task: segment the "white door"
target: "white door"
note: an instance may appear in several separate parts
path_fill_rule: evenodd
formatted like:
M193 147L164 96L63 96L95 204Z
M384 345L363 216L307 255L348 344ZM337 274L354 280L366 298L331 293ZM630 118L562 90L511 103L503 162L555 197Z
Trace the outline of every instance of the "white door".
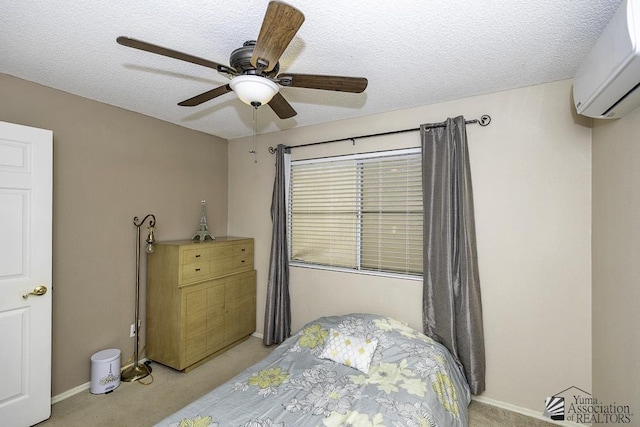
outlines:
M51 131L0 122L0 425L5 426L30 426L50 417L51 409L51 327L52 223L52 155L53 137Z

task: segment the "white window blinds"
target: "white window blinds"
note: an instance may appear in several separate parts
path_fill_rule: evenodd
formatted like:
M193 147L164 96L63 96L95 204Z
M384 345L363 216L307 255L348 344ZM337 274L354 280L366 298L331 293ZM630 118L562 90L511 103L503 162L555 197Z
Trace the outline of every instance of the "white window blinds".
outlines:
M300 161L291 162L289 209L291 262L295 264L318 265L332 268L368 272L382 272L406 275L422 275L422 220L421 155L419 149L412 149L381 153Z

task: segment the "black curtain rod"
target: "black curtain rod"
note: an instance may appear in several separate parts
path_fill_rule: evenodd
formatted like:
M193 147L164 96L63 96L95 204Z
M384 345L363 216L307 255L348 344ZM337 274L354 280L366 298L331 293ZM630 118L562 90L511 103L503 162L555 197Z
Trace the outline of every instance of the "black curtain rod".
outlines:
M402 133L418 131L421 129L419 128L411 128L413 129L408 129L393 131L358 136L324 141L304 144L300 145L292 146L288 148L299 148L330 143L346 141L350 140L354 143L358 139ZM491 121L491 117L488 115L483 115L478 119L465 120L465 124L474 124L476 123L484 127L488 125ZM441 123L437 123L425 125L428 128L446 127L445 121ZM273 155L277 149L269 147L269 152Z

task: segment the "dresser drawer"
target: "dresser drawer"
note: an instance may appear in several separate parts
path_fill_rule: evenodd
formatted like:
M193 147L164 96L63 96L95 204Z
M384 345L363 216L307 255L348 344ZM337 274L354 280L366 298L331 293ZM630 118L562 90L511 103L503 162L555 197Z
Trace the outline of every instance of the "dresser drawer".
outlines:
M215 262L216 260L226 258L244 255L254 252L252 251L253 245L250 243L236 243L234 244L229 244L211 248L211 252L210 259Z
M253 259L242 255L220 259L211 262L211 269L210 269L212 276L222 276L246 270L253 269Z
M208 262L211 258L211 249L203 247L202 248L188 249L183 250L183 265L194 263Z
M211 274L211 265L209 261L205 261L201 262L196 262L188 264L183 265L181 269L181 281L184 282L193 281L207 276Z

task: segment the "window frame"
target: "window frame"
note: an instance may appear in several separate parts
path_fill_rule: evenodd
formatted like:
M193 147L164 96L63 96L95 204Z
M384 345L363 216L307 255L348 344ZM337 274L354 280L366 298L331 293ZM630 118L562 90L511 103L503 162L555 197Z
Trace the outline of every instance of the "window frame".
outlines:
M360 274L396 278L408 280L422 281L424 273L405 273L389 271L382 271L363 269L361 257L362 245L362 189L361 180L356 187L357 191L356 200L357 211L355 257L356 255L356 268L351 268L297 261L292 258L292 246L293 236L291 231L293 223L291 198L292 194L291 181L292 169L295 165L354 160L356 161L377 158L407 155L420 155L422 151L420 147L408 148L356 154L341 155L297 160L289 160L286 170L287 213L288 239L288 250L289 266L295 267ZM358 170L358 181L362 175L362 162L356 162Z

